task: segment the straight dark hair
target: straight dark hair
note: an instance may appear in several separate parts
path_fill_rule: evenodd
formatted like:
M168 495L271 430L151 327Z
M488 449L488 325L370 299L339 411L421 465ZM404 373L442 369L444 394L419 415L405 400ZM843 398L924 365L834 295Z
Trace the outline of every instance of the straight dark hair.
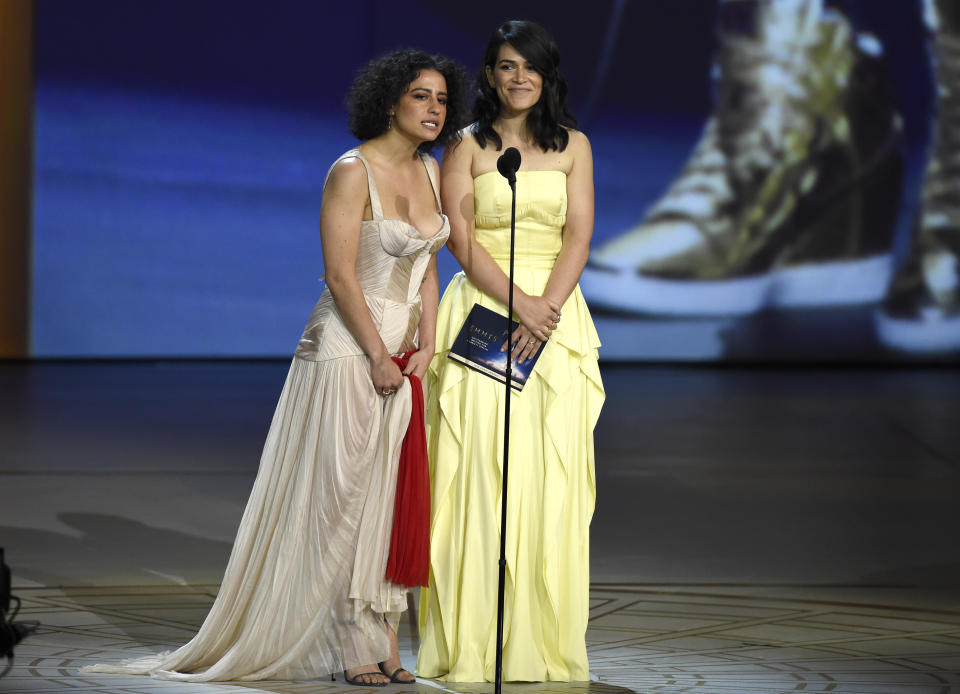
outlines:
M566 82L559 70L560 56L555 42L546 30L534 22L522 20L511 20L499 26L489 40L477 78L477 93L473 111L473 137L482 148L490 140L498 151L503 148L502 139L492 126L500 114L500 101L494 88L488 83L487 68L495 70L499 49L504 44L510 45L532 64L543 80L542 96L527 116L526 127L539 147L544 150L564 151L570 138L566 128L576 128L577 120L569 110L566 102L568 90Z

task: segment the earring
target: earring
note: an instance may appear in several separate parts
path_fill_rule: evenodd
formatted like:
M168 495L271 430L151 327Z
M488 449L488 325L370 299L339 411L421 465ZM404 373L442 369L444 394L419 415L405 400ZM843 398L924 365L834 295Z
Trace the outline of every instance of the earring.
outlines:
M391 130L393 122L394 118L394 113L388 113L388 119L387 130Z

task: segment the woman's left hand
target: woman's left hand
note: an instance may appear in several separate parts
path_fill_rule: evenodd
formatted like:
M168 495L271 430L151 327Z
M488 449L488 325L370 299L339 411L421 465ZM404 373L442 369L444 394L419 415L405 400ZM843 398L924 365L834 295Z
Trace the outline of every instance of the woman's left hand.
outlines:
M402 372L405 375L413 374L422 381L425 379L425 374L434 355L433 349L426 349L422 348L410 355L407 365Z
M537 351L543 342L534 335L521 323L518 328L514 330L511 336L511 361L517 360L517 363L522 363L533 356ZM506 343L502 346L501 351L506 351L507 345Z

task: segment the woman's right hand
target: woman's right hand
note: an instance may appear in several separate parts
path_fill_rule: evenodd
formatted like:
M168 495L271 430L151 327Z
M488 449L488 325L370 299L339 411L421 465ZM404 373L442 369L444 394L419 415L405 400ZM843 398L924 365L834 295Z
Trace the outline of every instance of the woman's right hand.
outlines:
M371 359L371 377L374 387L379 395L384 396L391 395L397 391L402 384L404 379L402 372L392 359L389 354L375 359Z
M514 310L520 321L527 330L540 341L547 341L560 319L560 306L554 301L542 296L531 296L518 293L515 297Z

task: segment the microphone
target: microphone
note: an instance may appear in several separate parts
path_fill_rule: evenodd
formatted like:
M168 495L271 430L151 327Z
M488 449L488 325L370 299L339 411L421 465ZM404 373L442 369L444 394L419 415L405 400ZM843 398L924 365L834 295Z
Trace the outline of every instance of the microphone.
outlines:
M508 183L512 186L516 183L516 173L521 164L521 156L517 148L509 146L497 160L497 169L502 176L507 179Z

